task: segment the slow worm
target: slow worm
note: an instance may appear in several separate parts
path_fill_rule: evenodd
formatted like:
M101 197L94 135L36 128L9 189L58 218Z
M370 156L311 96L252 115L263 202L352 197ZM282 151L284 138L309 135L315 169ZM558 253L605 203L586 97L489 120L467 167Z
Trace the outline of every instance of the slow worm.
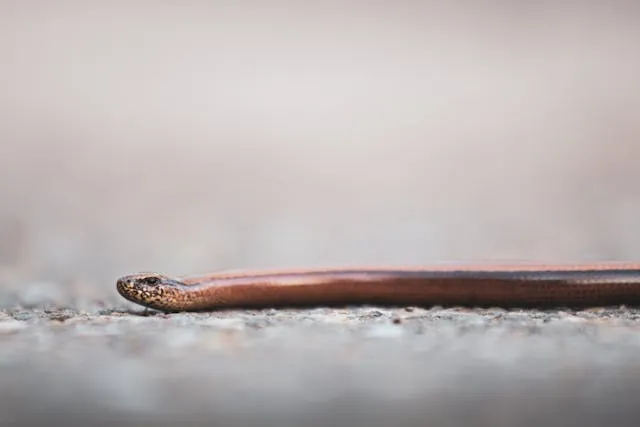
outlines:
M277 307L374 305L387 306L451 306L525 308L576 307L630 305L640 304L640 264L613 264L484 266L457 266L422 268L361 268L231 272L221 272L202 276L177 279L154 273L142 273L125 276L117 280L117 291L126 299L146 307L168 312L210 310L232 308L273 308Z

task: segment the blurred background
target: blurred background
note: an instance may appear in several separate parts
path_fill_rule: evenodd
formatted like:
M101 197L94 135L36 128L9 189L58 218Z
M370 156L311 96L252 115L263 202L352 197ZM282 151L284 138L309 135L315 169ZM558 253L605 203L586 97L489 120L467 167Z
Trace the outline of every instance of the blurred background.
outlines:
M640 359L637 310L519 312L362 307L345 310L275 310L139 316L127 311L113 284L123 274L152 270L175 276L228 269L380 264L405 265L468 262L569 262L640 259L640 1L513 1L499 0L293 1L225 0L143 1L0 0L0 423L22 420L24 425L79 424L174 425L201 419L204 425L408 425L559 425L637 425Z
M54 281L64 287L113 297L115 277L136 271L156 270L170 274L189 274L220 269L366 264L421 264L474 261L549 261L628 260L640 258L640 167L640 85L640 5L632 1L530 2L488 1L226 1L0 2L0 269L3 286L22 286L23 280Z

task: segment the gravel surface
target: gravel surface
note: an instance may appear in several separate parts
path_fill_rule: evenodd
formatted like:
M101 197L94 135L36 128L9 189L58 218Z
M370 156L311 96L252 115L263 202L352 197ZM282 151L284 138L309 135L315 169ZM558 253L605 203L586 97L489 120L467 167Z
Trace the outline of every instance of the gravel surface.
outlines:
M144 310L124 302L74 301L60 304L28 290L2 296L0 316L0 424L85 423L89 420L95 425L152 425L299 426L477 425L498 426L581 425L637 425L640 364L640 310L621 307L574 311L526 311L501 309L356 307L339 309L258 310L168 314Z

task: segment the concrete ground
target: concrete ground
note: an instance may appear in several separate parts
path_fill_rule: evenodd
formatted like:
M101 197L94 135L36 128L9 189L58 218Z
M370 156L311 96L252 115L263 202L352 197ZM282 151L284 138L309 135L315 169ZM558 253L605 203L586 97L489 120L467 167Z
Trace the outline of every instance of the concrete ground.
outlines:
M529 311L495 309L354 307L341 309L273 310L165 314L132 307L122 302L55 301L26 292L2 296L0 316L0 420L3 425L69 424L126 425L322 426L327 425L382 426L394 425L568 426L637 425L640 409L637 404L640 391L640 309L602 308L576 312L567 310Z

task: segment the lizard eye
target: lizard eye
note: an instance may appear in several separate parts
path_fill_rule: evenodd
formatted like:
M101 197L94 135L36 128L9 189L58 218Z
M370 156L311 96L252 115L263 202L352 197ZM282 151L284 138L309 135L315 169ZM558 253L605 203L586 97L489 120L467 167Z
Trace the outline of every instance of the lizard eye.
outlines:
M159 278L155 277L148 277L144 279L144 282L149 285L155 285L159 283Z

